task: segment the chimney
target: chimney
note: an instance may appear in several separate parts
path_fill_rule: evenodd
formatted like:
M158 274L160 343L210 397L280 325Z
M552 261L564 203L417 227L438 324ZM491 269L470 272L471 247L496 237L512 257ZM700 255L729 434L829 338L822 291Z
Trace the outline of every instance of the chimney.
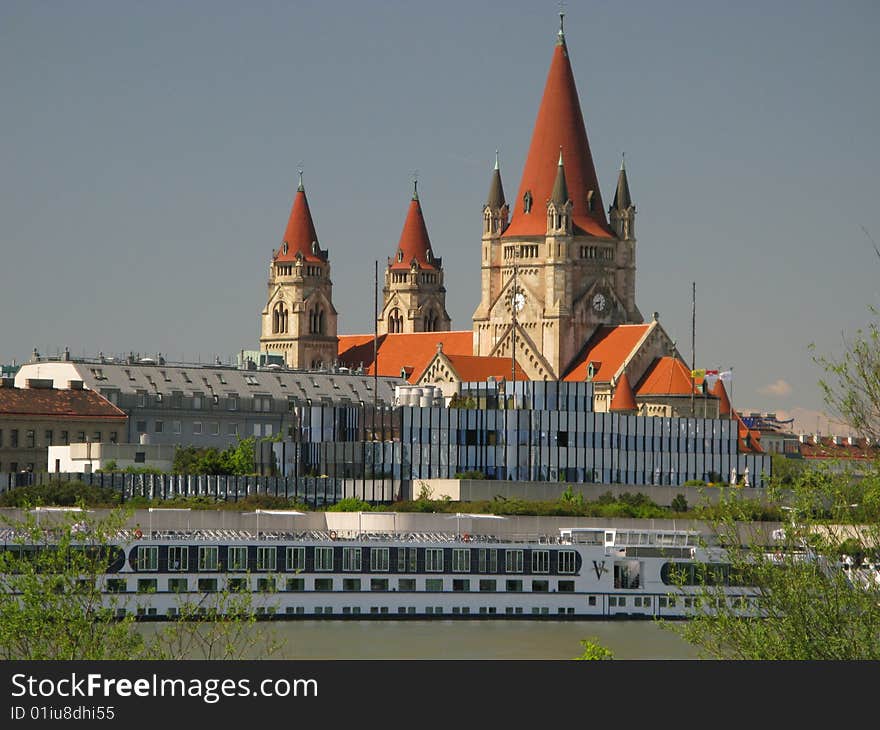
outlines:
M53 385L53 379L44 379L30 378L26 380L26 387L30 389L52 389Z
M67 382L68 389L73 390L84 390L84 384L82 380L71 380Z

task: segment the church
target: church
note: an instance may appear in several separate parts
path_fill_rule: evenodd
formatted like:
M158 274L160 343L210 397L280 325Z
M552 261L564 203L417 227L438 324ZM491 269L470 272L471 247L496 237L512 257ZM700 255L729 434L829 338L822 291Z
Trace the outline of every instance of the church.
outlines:
M636 211L623 161L617 171L613 197L606 210L595 169L560 14L560 24L516 197L507 199L497 158L482 211L480 246L481 295L469 330L454 330L446 306L443 261L432 246L415 183L397 248L388 256L375 334L338 335L338 314L333 304L329 252L320 245L301 176L281 246L271 254L267 303L261 314L260 350L282 355L288 368L301 369L342 366L372 374L404 378L414 385L513 380L592 383L593 411L670 417L735 418L721 381L707 382L694 377L655 314L646 322L636 303ZM744 430L747 439L759 450L757 435Z

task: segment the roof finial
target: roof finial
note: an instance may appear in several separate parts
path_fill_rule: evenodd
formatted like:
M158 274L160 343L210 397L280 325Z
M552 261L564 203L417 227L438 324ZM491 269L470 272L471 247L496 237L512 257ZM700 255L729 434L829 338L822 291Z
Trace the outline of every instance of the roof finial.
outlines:
M621 157L621 165L620 169L621 171L625 171L625 152L622 152Z
M558 166L561 167L563 166L563 161L562 146L560 146L559 151L560 149L559 153Z
M298 192L304 191L303 178L303 165L301 161L297 166L299 180L298 181L298 189L297 187Z
M558 33L558 44L565 44L564 29L564 22L565 12L564 10L565 4L564 0L561 0L559 4L559 11L560 25Z
M414 170L412 173L413 187L413 193L412 200L418 200L418 193L417 189L418 179L418 170Z
M495 164L494 168L495 170L499 170L500 169L499 162L499 151L496 147L495 154Z

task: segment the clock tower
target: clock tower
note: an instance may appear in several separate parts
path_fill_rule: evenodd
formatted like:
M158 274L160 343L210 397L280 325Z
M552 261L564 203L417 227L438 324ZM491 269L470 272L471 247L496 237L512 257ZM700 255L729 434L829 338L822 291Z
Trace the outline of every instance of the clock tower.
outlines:
M635 258L634 213L625 170L622 165L613 202L606 217L561 23L518 194L510 206L492 193L501 186L497 163L489 200L485 206L482 251L482 296L473 318L475 355L510 357L514 347L516 360L531 379L561 379L599 325L635 324L644 321L635 303Z

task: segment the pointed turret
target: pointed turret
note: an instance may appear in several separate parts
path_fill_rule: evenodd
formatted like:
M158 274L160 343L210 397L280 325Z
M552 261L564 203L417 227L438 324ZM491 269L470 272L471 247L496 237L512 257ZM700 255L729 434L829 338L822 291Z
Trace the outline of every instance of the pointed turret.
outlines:
M568 189L565 174L562 151L560 148L556 177L550 199L554 203L558 205L564 205L569 199Z
M441 267L441 260L433 256L432 250L418 195L416 181L405 222L401 234L396 254L391 263L391 269L410 269L415 261L418 268L435 270Z
M495 164L490 184L488 197L483 209L484 222L483 231L484 237L495 237L503 232L507 226L509 210L506 201L501 178L498 151L496 149L495 158Z
M622 159L613 201L609 209L609 217L611 225L620 240L634 240L634 224L635 208L632 202L624 160Z
M609 238L613 235L606 219L562 26L559 32L536 121L522 178L511 221L505 233L505 237L542 235L546 232L543 217L544 205L551 197L558 172L556 163L559 150L565 150L567 191L573 204L574 233Z
M635 413L638 409L631 385L625 371L621 375L617 383L610 403L609 410L613 412Z
M306 195L302 179L302 171L299 171L299 183L292 207L281 247L274 255L274 261L292 261L296 259L298 252L306 261L327 261L327 252L320 249L316 232Z

